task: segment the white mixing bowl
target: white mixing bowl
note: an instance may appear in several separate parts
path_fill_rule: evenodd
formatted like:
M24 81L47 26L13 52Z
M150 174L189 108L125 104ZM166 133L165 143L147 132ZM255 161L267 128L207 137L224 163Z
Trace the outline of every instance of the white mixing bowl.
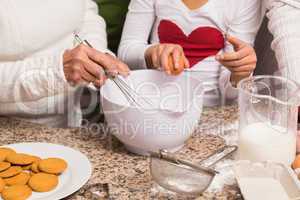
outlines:
M128 150L134 153L145 155L149 151L156 151L160 149L165 149L171 151L175 151L181 148L186 140L190 137L201 116L202 110L203 93L204 91L201 82L192 78L188 73L177 76L170 76L156 70L139 70L137 71L132 71L130 75L125 80L132 88L142 96L149 99L155 104L155 108L140 108L130 105L123 94L114 83L110 79L101 89L101 100L103 109L108 126L114 135L122 142L123 142Z

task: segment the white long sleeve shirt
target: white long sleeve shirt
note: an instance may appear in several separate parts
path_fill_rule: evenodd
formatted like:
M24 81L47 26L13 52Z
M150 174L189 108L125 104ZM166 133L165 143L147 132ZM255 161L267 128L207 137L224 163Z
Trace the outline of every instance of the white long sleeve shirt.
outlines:
M91 0L28 0L24 1L16 0L1 0L0 5L0 94L0 115L6 115L24 118L30 121L56 126L79 125L81 115L79 111L79 100L75 90L69 88L63 72L62 56L64 51L74 47L74 38L73 33L78 32L95 46L98 50L106 50L107 46L105 27L105 22L98 14L97 5Z
M183 47L184 51L192 66L190 70L195 72L189 73L194 77L203 81L206 92L205 99L206 105L215 105L220 103L220 99L229 98L235 98L237 95L237 90L233 88L230 82L230 72L215 60L215 55L224 51L232 51L232 47L228 43L224 43L224 32L247 42L253 44L261 19L261 5L259 0L210 0L203 6L195 10L191 10L180 0L131 0L128 13L118 54L121 60L125 62L133 69L146 68L146 64L144 56L146 50L150 45L160 43L172 43L179 44Z
M275 52L279 67L278 74L296 81L300 84L300 55L299 51L300 41L300 0L265 0L264 4L267 10L267 16L269 19L269 29L272 34L274 38L272 44L272 48Z

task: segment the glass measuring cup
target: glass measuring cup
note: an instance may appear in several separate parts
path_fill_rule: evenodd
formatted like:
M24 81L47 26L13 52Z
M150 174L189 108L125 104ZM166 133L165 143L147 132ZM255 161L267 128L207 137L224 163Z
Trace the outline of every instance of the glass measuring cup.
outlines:
M239 146L237 158L240 160L249 160L255 162L271 161L289 165L293 162L296 154L297 115L297 111L299 103L299 85L293 81L282 77L270 76L255 76L243 80L238 84L239 94L239 109L240 113L239 128L239 139L238 146Z

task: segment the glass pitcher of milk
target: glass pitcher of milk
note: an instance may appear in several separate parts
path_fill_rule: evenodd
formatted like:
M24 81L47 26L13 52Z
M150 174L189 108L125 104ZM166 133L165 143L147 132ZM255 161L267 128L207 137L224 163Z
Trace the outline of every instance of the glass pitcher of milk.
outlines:
M271 161L281 163L290 166L294 159L296 154L297 115L298 114L299 96L299 85L293 81L282 77L270 76L255 76L243 80L238 84L239 94L239 110L240 114L239 129L239 139L238 143L239 149L237 154L238 160L249 160L255 162Z

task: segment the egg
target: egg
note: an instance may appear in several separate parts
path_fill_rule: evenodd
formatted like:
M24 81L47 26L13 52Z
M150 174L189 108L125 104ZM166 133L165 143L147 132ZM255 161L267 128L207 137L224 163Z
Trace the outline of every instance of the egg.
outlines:
M182 71L182 68L183 70L185 64L184 63L184 58L182 54L179 60L179 67L180 65L179 69L181 69L181 70L175 69L173 59L173 55L171 54L168 59L168 63L169 67L171 70L171 74L174 75L179 75Z
M295 169L299 169L300 167L300 155L297 155L292 165L292 168Z

